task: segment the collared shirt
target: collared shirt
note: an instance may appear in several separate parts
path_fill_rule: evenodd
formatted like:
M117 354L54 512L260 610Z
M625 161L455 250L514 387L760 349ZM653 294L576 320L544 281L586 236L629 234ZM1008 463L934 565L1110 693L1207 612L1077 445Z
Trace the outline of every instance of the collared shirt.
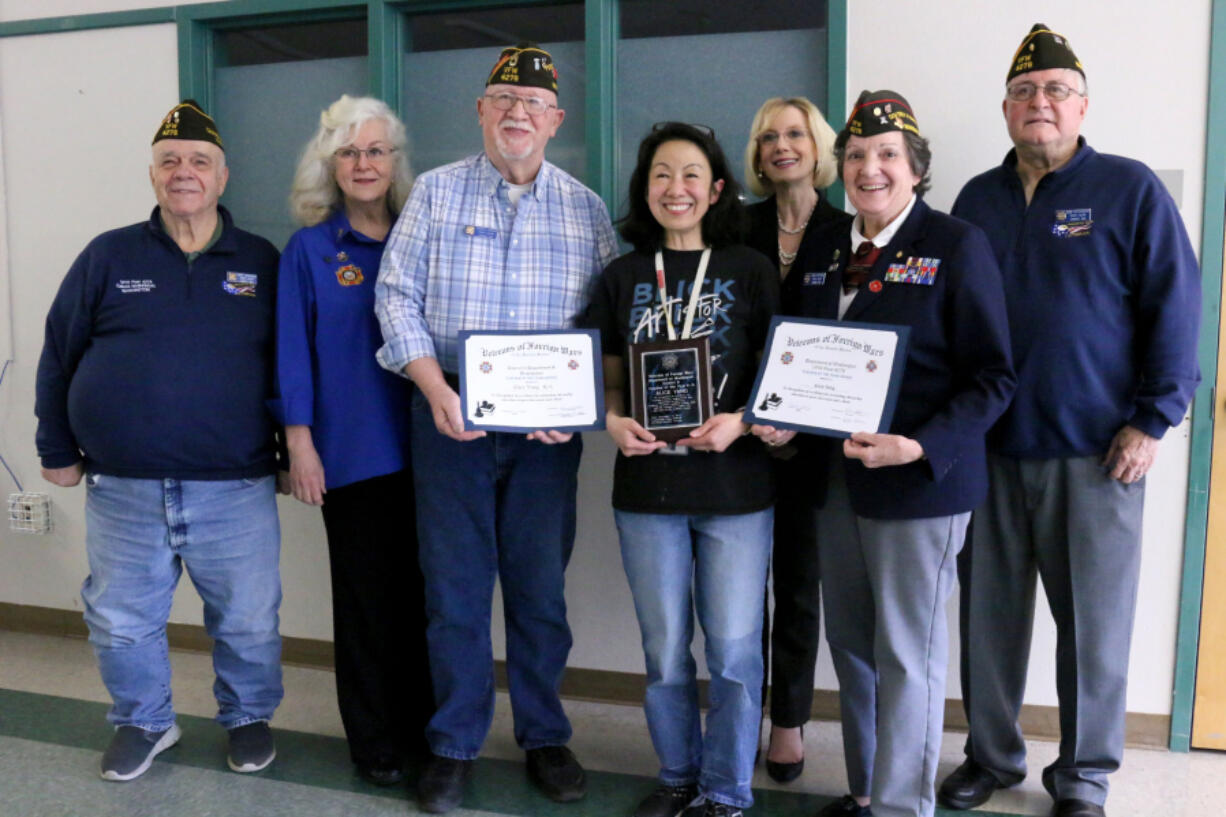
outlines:
M385 341L377 356L382 367L400 374L411 360L434 355L445 372L457 372L459 330L537 330L570 328L588 298L591 282L615 255L616 245L607 209L599 197L568 174L544 161L531 188L513 208L508 197L509 184L483 153L422 174L387 242L376 289L376 309Z
M857 213L850 225L851 246L853 251L863 243L869 241L878 248L885 248L889 243L910 214L918 198L914 192L904 210L871 239L865 238L862 232L863 216ZM837 317L841 320L859 291L854 288L851 292L841 292Z
M269 402L274 414L283 425L310 425L313 443L320 456L329 490L397 471L408 466L410 384L379 367L374 356L382 341L373 309L375 281L385 243L354 230L343 210L336 210L326 221L299 230L291 237L281 257L277 294L277 398Z

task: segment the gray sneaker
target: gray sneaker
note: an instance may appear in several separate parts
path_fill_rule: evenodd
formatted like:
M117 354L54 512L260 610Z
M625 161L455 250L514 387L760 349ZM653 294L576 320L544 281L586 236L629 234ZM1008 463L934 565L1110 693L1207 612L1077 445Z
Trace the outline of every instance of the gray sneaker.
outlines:
M259 771L265 768L272 762L276 755L273 737L267 721L258 721L228 730L229 738L229 748L227 762L230 769L240 773L250 773Z
M101 778L112 781L126 781L134 779L147 771L155 757L178 742L182 732L176 724L160 732L148 731L136 726L127 725L118 727L101 759Z

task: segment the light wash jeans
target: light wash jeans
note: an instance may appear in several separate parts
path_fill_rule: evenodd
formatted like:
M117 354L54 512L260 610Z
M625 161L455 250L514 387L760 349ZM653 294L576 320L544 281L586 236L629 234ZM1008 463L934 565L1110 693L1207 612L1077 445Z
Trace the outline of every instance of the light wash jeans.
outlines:
M184 567L203 601L205 627L214 642L215 694L219 707L218 722L227 729L270 719L282 696L278 611L281 595L279 576L279 530L273 477L226 481L148 480L89 474L86 479L86 541L90 572L82 587L86 621L103 680L114 702L107 719L116 726L132 725L157 732L171 727L175 718L172 704L166 626L176 586Z
M773 508L750 514L693 516L615 511L624 566L633 596L645 650L647 681L645 711L655 750L661 762L660 781L673 787L697 782L706 799L742 808L752 805L751 781L758 739L763 671L761 630L764 591L772 540ZM702 735L696 667L691 648L695 610L704 633L710 680L705 740Z

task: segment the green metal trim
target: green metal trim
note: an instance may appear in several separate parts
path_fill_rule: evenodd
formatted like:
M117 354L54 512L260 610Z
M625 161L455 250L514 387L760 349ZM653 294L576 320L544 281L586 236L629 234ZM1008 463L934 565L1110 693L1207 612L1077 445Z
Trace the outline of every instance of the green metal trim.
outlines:
M0 37L45 34L175 22L177 11L174 7L158 8L41 18L4 22L0 22Z
M402 13L382 0L369 0L367 12L369 92L373 96L381 99L403 116L401 79L403 74L401 55L404 49L404 21Z
M277 17L292 21L310 13L310 20L329 19L310 12L336 12L335 16L351 16L353 12L363 12L367 4L360 0L231 0L220 3L197 3L178 7L179 14L200 21L209 21L213 24L248 25L252 23L275 22ZM274 18L269 20L258 18Z
M827 7L827 69L826 73L827 81L825 113L827 120L832 126L841 125L847 110L848 4L847 0L829 0ZM845 199L841 180L836 180L826 191L830 203L837 207L843 207Z
M585 96L587 163L587 183L604 201L611 214L616 214L616 163L618 127L616 111L616 89L617 49L619 37L619 13L617 0L585 0L585 46L586 80Z
M196 99L207 112L213 110L212 97L213 33L211 27L185 15L178 20L178 62L180 99Z
M1191 431L1191 444L1183 562L1169 749L1183 753L1190 750L1204 577L1210 476L1216 397L1217 364L1223 258L1224 223L1226 219L1226 0L1214 0L1212 7L1211 40L1201 251L1202 287L1202 307L1199 352L1199 363L1203 378L1194 398Z

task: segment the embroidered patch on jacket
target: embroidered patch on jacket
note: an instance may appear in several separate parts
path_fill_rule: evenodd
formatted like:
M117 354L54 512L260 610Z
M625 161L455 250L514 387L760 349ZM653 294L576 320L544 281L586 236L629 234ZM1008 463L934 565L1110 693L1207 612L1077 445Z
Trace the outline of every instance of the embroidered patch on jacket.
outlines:
M256 297L257 274L227 271L223 284L223 288L228 294L250 297Z
M1082 209L1072 209L1056 210L1054 222L1051 229L1052 235L1062 238L1084 236L1090 234L1093 222L1091 207Z
M941 259L929 257L907 257L904 263L895 263L889 265L884 276L885 282L925 285L930 286L934 284L936 275Z
M364 280L362 270L357 266L352 264L348 264L336 270L336 275L338 282L341 286L354 286L362 284Z
M826 272L806 272L802 278L802 286L819 286L824 284L826 280L827 274Z
M463 234L469 237L488 238L495 238L497 235L497 231L491 228L471 225L467 225L462 230Z

